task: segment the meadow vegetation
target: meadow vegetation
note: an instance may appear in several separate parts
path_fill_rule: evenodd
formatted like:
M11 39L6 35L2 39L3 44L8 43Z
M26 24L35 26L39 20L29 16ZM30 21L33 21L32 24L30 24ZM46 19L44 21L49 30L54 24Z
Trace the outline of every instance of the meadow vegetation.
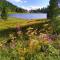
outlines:
M9 19L5 21L0 19L0 60L60 60L60 36L58 35L53 35L53 29L51 25L50 20L44 19L39 19L35 20L37 19L31 20L25 20L17 18L7 18Z
M60 60L60 17L57 17L58 13L58 8L56 4L57 4L57 0L50 0L50 3L49 8L47 12L47 18L49 19L41 19L27 20L16 18L8 17L7 15L7 11L6 13L7 9L6 2L5 0L3 1L2 10L0 21L0 60ZM17 10L19 10L18 12L21 10L17 8ZM9 4L11 3L8 3L8 6L10 6Z

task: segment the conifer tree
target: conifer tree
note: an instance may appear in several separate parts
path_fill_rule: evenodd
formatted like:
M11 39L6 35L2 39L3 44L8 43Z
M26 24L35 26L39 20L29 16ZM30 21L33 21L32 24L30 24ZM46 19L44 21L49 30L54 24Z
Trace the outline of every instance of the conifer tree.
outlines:
M50 0L49 4L50 4L48 7L47 17L48 19L52 19L56 17L58 14L58 0Z
M54 34L57 33L57 22L58 24L56 17L57 19L58 13L58 0L50 0L49 4L50 4L48 8L47 17L49 19L50 19L52 27L53 27L53 32Z
M2 7L1 18L4 20L6 20L8 16L7 17L7 12L6 1L3 1Z

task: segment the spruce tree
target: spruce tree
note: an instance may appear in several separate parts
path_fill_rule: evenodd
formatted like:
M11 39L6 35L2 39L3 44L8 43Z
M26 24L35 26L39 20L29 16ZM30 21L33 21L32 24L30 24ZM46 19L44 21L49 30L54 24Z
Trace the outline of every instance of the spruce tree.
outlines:
M57 27L56 22L57 24L56 19L58 15L58 0L50 0L49 4L50 4L48 7L47 18L51 20L51 22L53 29L53 33L58 33L56 32L57 30L56 31Z
M51 19L57 16L58 14L58 0L50 0L49 4L50 4L48 7L47 18L50 19Z
M4 21L5 20L7 19L7 15L6 8L4 6L2 9L1 17Z
M7 20L7 16L8 18L7 13L6 1L3 1L2 8L1 17L3 20Z

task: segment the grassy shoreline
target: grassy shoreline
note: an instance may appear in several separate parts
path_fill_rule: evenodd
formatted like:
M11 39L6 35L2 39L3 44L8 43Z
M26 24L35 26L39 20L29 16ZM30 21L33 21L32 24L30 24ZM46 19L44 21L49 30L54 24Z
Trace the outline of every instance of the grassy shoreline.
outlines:
M30 27L34 26L33 27L37 25L40 24L42 24L48 21L47 19L38 19L28 20L24 19L16 18L9 17L8 19L4 21L5 20L0 20L0 40L4 40L6 38L7 40L8 33L12 32L12 30L15 31L15 29L17 26L17 25L21 27L23 27L32 26ZM37 27L38 27L39 26L37 26ZM24 29L25 29L26 28L24 28Z
M49 20L45 19L36 19L30 20L17 18L13 18L9 17L6 21L0 19L0 30L11 28L15 28L18 23L20 25L18 26L23 26L33 24L38 23L42 23Z

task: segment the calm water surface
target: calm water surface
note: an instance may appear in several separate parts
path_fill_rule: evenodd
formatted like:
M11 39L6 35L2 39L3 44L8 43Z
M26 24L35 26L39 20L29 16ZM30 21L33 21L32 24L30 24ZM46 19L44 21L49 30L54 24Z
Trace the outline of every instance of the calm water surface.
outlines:
M20 13L22 14L11 14L8 16L13 17L26 19L40 19L47 18L47 14L41 13L28 13L30 14L26 13L24 14Z

